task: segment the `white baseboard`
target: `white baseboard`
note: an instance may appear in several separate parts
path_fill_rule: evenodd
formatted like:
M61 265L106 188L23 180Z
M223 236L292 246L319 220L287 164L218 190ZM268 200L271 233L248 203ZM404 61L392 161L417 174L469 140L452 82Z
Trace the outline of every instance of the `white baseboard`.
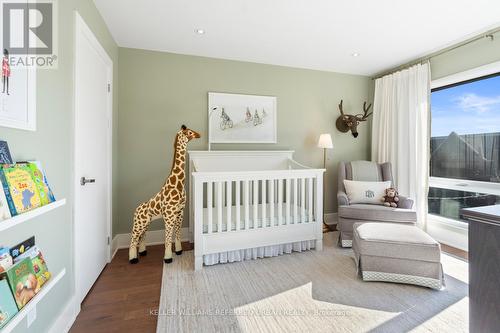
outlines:
M330 225L336 225L338 221L338 213L326 213L324 219L325 224Z
M114 257L118 249L124 249L129 247L130 243L130 238L131 236L129 232L125 234L119 234L115 235L112 241L112 257ZM146 231L146 245L155 245L164 244L165 240L165 233L163 229L162 230ZM184 242L189 240L189 231L187 227L182 228L182 233L181 240Z
M80 306L76 304L76 297L72 297L63 310L59 316L52 325L48 332L51 333L65 333L69 332L77 317L80 311Z

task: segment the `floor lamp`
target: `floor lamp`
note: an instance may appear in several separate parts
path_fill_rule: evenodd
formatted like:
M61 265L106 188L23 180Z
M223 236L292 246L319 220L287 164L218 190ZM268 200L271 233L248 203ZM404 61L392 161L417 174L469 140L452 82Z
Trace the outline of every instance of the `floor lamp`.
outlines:
M326 153L327 149L333 149L333 145L331 135L329 134L321 134L318 143L318 147L323 149L323 168L326 169ZM324 190L323 199L323 232L327 232L329 231L329 227L328 226L325 222L325 213L324 215L325 207L325 193L326 193L325 189L326 171L325 174L323 178L323 192Z

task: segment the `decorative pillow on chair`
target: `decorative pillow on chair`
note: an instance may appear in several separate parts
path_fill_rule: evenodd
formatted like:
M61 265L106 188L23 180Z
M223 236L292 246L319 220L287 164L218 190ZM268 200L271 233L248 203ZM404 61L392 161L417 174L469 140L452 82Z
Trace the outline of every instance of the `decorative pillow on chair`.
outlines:
M384 198L386 189L391 187L391 181L379 182L362 181L358 181L344 180L344 185L350 204L373 204L382 205Z

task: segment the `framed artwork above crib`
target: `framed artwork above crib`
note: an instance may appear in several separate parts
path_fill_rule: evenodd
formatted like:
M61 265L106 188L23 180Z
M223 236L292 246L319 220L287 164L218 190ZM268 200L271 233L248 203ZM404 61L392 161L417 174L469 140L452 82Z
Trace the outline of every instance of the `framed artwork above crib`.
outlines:
M209 92L208 97L209 149L211 143L277 143L277 98L274 96L264 96Z

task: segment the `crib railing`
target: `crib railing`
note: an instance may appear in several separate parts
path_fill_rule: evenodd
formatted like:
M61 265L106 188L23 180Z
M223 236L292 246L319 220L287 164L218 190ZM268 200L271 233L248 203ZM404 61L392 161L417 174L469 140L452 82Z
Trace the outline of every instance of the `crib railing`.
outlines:
M229 238L231 234L246 232L283 229L309 225L314 228L306 228L321 234L323 218L322 196L323 192L323 169L308 169L293 161L289 166L289 170L221 172L192 172L192 204L194 223L195 260L200 260L200 254L208 254L211 250L206 245L206 237L213 239L218 236ZM255 239L255 246L264 246L259 244L259 240ZM196 266L201 266L199 261Z
M315 178L309 176L305 177L295 176L291 178L281 177L277 179L265 179L210 181L202 182L203 190L203 220L204 226L203 233L224 232L247 230L253 228L263 228L298 223L311 223L316 215L314 189L315 191Z

